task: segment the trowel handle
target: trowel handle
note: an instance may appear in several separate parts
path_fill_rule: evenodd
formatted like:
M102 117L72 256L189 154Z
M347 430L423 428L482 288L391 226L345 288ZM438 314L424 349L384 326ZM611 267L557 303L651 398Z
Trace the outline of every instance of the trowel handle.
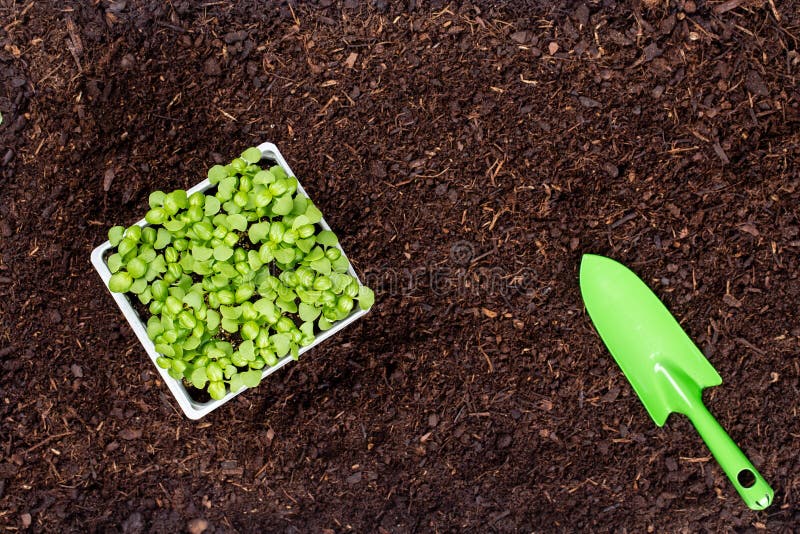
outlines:
M748 507L754 510L762 510L770 505L774 494L773 490L723 428L700 401L693 406L692 413L687 414L717 461Z

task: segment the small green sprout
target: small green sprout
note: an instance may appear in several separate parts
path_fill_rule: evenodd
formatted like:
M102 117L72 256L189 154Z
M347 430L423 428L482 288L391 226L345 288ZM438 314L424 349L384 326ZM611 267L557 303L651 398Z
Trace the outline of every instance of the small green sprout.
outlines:
M221 399L230 392L259 385L265 367L275 366L287 354L297 359L300 348L312 344L317 333L330 329L334 323L348 317L356 307L365 311L374 304L375 294L349 274L350 264L341 252L336 234L319 226L323 213L297 189L299 183L278 165L267 169L258 166L263 156L258 148L249 148L228 165L215 165L208 170L208 179L215 187L204 193L197 192L189 196L182 189L169 192L155 191L148 196L147 226L114 226L108 230L109 243L117 249L106 259L112 275L107 285L112 292L133 294L148 308L147 333L160 355L156 363L175 379L207 391L212 399Z

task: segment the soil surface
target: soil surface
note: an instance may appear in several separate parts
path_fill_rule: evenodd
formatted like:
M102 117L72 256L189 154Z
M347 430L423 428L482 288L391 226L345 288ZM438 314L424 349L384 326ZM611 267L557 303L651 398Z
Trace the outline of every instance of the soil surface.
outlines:
M0 495L0 529L57 532L303 532L754 531L790 532L800 524L800 362L800 169L800 4L773 0L614 2L450 2L323 0L307 3L143 1L45 2L0 0ZM185 419L88 260L110 226L139 220L151 190L189 187L202 179L207 168L263 141L276 142L379 300L369 316L199 422ZM748 511L685 417L673 416L662 429L655 426L595 332L583 308L577 282L580 257L589 252L612 256L638 272L673 311L726 382L705 392L705 402L776 490L775 504L763 513Z

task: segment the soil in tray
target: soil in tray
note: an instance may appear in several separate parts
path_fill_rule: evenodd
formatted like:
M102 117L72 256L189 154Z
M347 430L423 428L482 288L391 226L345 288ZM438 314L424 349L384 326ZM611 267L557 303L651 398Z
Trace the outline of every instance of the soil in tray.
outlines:
M512 532L578 530L678 531L793 530L800 521L796 425L800 226L799 10L796 2L582 2L496 7L497 2L321 2L288 4L145 2L2 3L0 14L0 355L0 530L163 532ZM87 259L110 225L137 221L154 189L188 188L204 177L207 168L266 138L278 145L367 283L376 289L378 303L368 316L251 391L198 422L185 420ZM678 415L656 428L583 313L577 282L579 258L585 251L608 255L629 265L662 297L725 379L706 393L705 402L776 490L776 504L764 514L747 511L689 423Z

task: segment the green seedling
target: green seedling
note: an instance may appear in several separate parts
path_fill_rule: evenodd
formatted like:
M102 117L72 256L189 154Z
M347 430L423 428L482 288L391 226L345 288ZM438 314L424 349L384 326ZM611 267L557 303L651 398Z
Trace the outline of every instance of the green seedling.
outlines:
M349 263L338 247L336 234L317 225L323 217L319 209L297 189L298 182L277 165L265 170L259 166L262 155L258 148L249 148L227 166L215 165L208 170L209 181L216 186L206 194L197 192L188 197L184 190L151 193L145 219L149 226L112 227L108 233L110 243L116 250L106 259L110 271L109 290L137 298L150 311L146 332L160 355L156 362L175 379L207 391L212 399L222 399L228 392L259 385L263 367L276 365L286 354L297 358L300 349L314 342L316 333L330 329L334 323L349 316L356 307L366 310L374 304L374 292L348 274Z

